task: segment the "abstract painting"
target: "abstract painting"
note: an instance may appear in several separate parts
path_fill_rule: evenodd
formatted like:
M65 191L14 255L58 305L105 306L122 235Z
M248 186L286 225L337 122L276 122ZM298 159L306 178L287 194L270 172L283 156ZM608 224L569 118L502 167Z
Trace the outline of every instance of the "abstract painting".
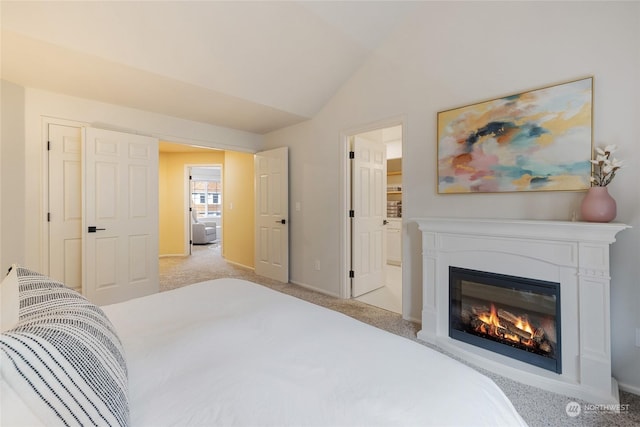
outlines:
M593 77L579 80L475 104L438 113L438 193L470 193L532 191L582 190L590 188L592 137L592 107Z

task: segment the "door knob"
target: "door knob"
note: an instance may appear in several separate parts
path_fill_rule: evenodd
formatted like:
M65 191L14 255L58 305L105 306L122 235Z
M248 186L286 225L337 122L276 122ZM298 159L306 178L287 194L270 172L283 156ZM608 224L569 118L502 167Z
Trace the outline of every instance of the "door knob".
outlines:
M281 224L286 224L286 219L280 219L282 220L277 220L274 222Z
M384 219L386 220L383 220L383 225L387 225L389 223L388 220Z
M97 231L103 231L107 229L103 228L98 228L95 226L88 226L88 232L91 233L95 233Z

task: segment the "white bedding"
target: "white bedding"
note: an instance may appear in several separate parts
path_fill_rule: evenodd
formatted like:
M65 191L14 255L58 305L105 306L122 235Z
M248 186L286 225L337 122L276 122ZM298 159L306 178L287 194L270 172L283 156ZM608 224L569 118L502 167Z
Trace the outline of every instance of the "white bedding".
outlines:
M451 425L464 426L512 426L525 424L501 390L488 378L460 363L422 345L362 323L344 315L246 281L234 279L219 279L102 308L116 328L123 343L128 364L131 422L133 426L187 425L298 426Z

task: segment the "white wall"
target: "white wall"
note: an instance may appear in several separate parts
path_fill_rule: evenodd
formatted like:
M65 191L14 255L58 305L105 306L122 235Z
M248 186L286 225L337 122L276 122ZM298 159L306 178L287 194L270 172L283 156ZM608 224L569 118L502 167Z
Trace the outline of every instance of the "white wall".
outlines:
M402 117L406 120L403 166L404 217L445 216L569 220L585 194L580 192L557 192L453 195L436 195L436 113L440 111L502 96L594 75L594 141L596 145L614 143L619 145L619 156L627 165L608 188L618 202L618 220L634 227L621 233L611 252L612 288L613 372L624 388L640 393L640 349L634 346L635 328L640 328L640 261L640 198L637 184L640 180L640 78L640 2L424 2L397 34L393 35L311 121L266 135L267 147L290 146L291 202L301 201L301 212L291 211L291 280L339 296L341 249L340 223L346 213L339 209L343 181L341 132L391 117ZM403 273L405 284L405 318L419 319L421 308L421 246L416 225L409 225L405 231ZM315 258L321 261L322 270L316 272L313 267Z
M24 256L26 243L23 238L25 226L24 214L21 207L25 206L25 193L21 184L25 180L24 157L24 88L5 81L1 81L0 93L1 97L1 104L0 179L0 279L3 278L9 266L13 263L24 263Z
M22 122L11 133L11 140L7 141L3 130L2 154L3 162L7 162L7 150L15 152L8 167L3 163L0 178L3 186L2 201L2 267L15 261L34 269L45 271L46 224L45 217L46 201L43 196L46 176L45 125L47 117L86 123L97 127L155 136L164 140L241 151L254 152L261 148L264 138L259 135L108 104L53 93L31 88L22 88L8 84L18 95L10 97L3 89L3 123L5 119L5 99L8 108L23 111ZM13 219L7 216L12 212L18 216L19 222L13 223ZM9 208L13 209L17 206L15 211L7 212ZM10 187L8 194L5 187Z

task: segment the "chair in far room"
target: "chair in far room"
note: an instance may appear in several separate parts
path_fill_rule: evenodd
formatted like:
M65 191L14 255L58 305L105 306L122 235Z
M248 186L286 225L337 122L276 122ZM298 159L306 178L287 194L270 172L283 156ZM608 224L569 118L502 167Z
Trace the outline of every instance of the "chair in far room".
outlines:
M216 234L216 222L206 222L198 220L197 215L194 209L192 212L192 240L193 244L205 244L214 243L217 237Z

